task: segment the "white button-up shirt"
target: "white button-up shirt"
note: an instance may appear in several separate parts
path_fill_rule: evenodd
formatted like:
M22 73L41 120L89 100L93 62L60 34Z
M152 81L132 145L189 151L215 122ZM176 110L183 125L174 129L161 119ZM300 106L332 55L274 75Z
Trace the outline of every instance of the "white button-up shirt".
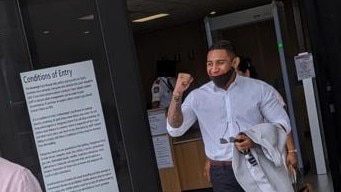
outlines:
M223 161L232 160L233 143L221 143L219 139L223 138L229 140L228 138L237 134L247 129L252 126L262 123L266 120L267 122L278 123L284 127L288 134L291 130L289 118L282 104L279 102L276 90L268 84L262 81L237 75L235 81L231 84L227 90L216 87L212 81L209 82L189 93L182 105L182 111L184 119L182 125L178 128L174 128L169 125L167 120L167 129L170 135L174 137L182 135L198 120L205 147L205 153L209 159Z

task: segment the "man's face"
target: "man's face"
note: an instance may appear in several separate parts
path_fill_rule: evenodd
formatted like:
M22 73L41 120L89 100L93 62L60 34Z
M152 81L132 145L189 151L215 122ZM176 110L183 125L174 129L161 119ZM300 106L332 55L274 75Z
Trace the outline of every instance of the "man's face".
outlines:
M230 70L232 66L233 67L236 68L237 65L235 59L231 57L231 54L227 53L227 51L223 49L219 49L215 50L212 50L208 52L207 57L207 62L206 64L207 68L207 72L209 76L216 76L224 74Z

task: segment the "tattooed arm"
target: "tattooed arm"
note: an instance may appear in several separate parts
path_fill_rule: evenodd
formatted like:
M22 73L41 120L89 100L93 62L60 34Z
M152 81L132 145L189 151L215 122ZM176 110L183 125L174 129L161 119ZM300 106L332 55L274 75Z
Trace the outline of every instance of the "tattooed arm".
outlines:
M168 111L168 124L174 128L177 128L181 126L183 122L183 115L181 109L181 105L183 93L187 90L193 80L192 76L189 74L183 73L179 73L178 76L176 84L174 89L172 98Z

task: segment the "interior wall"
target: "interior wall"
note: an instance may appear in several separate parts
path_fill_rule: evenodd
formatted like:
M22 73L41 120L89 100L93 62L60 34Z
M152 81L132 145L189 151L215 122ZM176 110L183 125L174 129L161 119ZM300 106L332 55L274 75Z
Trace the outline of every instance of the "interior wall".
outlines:
M142 79L142 83L147 103L147 107L150 108L151 96L151 87L153 82L156 77L156 61L160 59L174 59L178 61L177 66L177 72L183 72L190 73L194 78L194 82L190 89L195 87L207 81L206 66L206 61L207 43L203 23L200 21L189 23L174 27L164 29L145 34L134 35L139 65Z
M237 53L251 58L252 62L255 67L259 77L258 78L263 80L274 86L278 90L284 95L284 86L282 82L281 71L279 59L278 54L276 47L276 37L274 31L274 25L272 20L251 24L246 25L229 29L223 31L223 35L224 39L232 40L232 41L237 48Z

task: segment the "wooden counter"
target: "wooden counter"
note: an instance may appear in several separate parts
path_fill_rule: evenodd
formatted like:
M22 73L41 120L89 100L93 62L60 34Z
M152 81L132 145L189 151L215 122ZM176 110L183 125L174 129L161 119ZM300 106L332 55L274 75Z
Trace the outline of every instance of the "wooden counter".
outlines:
M182 192L180 191L208 188L212 186L203 175L204 165L206 157L204 151L203 143L199 133L195 131L189 133L182 137L176 138L170 138L170 142L172 154L174 165L174 167L170 168L159 169L159 173L163 192Z
M199 189L203 188L207 188L211 187L211 185L204 176L203 173L204 169L204 165L206 157L204 151L203 143L201 138L196 138L198 139L193 139L175 144L173 145L175 153L175 158L177 162L177 168L181 185L182 191L187 190Z
M172 139L170 136L170 144L173 162L174 163L174 167L166 168L159 169L159 174L161 182L161 187L162 185L163 192L180 192L182 191L181 188L179 175L177 165L177 161L175 157L175 154L172 141Z

